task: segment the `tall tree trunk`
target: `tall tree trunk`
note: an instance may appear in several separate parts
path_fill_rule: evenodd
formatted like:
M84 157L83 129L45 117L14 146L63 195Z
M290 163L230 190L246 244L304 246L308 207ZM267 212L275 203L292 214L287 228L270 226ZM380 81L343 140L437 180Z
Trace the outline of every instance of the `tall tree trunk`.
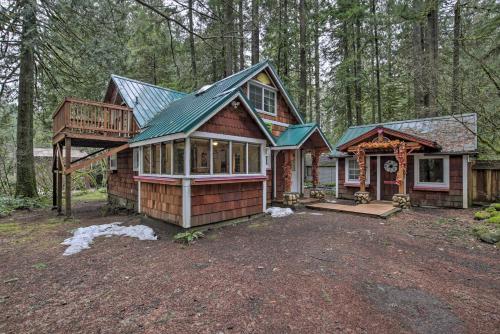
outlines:
M288 33L289 18L288 13L288 0L284 0L282 1L283 7L283 30L282 34L283 44L283 74L286 80L287 78L288 80L289 70L289 56Z
M34 45L36 42L37 26L36 17L36 0L23 0L22 5L23 16L21 42L20 57L19 92L18 99L17 142L16 157L17 161L16 178L16 196L29 197L36 197L37 193L34 160L33 149L33 131L34 95L34 73L35 69L34 50Z
M375 0L371 0L371 9L373 17L374 38L375 50L375 64L376 82L377 104L377 119L380 124L382 121L382 117L381 96L380 77L379 54L378 26L377 18L376 13L376 9Z
M350 56L349 49L349 43L348 26L346 22L343 22L342 26L343 28L342 44L343 46L343 64L346 72L345 89L346 116L347 126L352 126L353 122L352 112L352 108L351 99L352 101L351 92L350 72L349 57Z
M188 11L189 31L190 29L189 38L190 53L191 61L191 71L193 86L193 88L196 88L198 84L197 83L197 75L196 58L196 54L194 38L193 29L193 0L188 0Z
M424 106L424 88L426 85L424 81L423 68L424 70L424 51L423 44L424 42L423 29L420 17L421 5L420 0L414 0L414 12L417 13L417 19L413 22L412 33L412 47L413 65L412 63L413 71L413 91L414 97L415 117L425 117Z
M238 21L239 25L239 39L240 37L239 44L239 69L242 70L245 68L244 50L245 46L244 31L244 17L243 13L244 7L244 0L239 0L239 8L238 6L239 13L239 17Z
M319 34L320 36L319 27L319 0L315 0L315 19L314 23L315 27L314 46L315 46L314 63L315 92L315 120L318 125L320 125L321 118L320 107L320 65L319 42Z
M253 65L259 62L260 46L260 30L259 9L259 5L260 0L252 0L252 15L251 20L252 24L251 57L252 66Z
M306 15L305 0L299 0L299 73L299 108L302 113L307 114L307 69L306 46Z
M358 15L357 19L356 17L355 46L355 98L356 125L362 125L362 92L361 85L362 65L361 60L362 62L361 51L361 21Z
M438 0L429 0L429 10L427 16L427 32L428 30L427 42L428 50L427 48L429 63L428 61L429 73L429 83L428 92L429 90L428 111L427 116L436 116L438 113L437 107L438 87Z
M224 34L225 66L225 76L230 76L233 72L233 43L232 43L234 32L234 27L233 4L233 0L226 0L224 3L224 21L225 29Z
M451 114L459 114L460 112L459 98L460 90L460 56L461 22L461 15L460 0L457 0L454 9L454 24L453 47L453 61L452 84L452 93Z

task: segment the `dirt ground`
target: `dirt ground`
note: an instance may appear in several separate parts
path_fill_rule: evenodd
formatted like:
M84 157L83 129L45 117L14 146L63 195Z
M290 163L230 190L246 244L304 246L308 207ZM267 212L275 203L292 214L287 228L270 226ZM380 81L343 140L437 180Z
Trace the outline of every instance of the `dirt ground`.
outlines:
M99 203L81 203L75 210L75 220L65 221L49 210L16 213L11 217L0 220L0 333L466 333L500 333L500 253L496 247L477 241L471 234L471 210L416 209L384 220L346 214L301 210L286 218L263 217L253 221L208 231L203 239L188 247L172 241L171 230L162 223L147 223L158 233L159 241L142 241L126 237L98 238L90 248L72 256L62 256L65 246L59 244L77 227L114 222L139 224L141 217L120 215L102 216Z

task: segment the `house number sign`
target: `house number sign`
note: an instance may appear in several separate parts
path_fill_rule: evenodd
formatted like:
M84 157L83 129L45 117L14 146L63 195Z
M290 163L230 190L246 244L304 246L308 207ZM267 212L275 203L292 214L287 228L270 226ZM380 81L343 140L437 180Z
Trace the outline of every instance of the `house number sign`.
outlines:
M384 170L390 173L393 173L397 171L398 167L398 163L396 161L392 160L389 160L384 163Z

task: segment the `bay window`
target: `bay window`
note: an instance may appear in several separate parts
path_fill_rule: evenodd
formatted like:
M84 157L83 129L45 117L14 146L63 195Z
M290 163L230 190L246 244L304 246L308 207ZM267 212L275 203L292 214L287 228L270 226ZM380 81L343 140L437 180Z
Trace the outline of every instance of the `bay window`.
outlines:
M212 144L213 166L213 174L229 174L229 142L225 141L213 140Z
M276 92L274 89L266 87L260 84L250 82L248 86L249 86L248 90L249 94L248 95L250 100L253 104L256 110L263 112L272 114L276 114Z
M415 186L432 187L440 188L449 186L449 156L422 156L414 155Z
M184 140L175 140L173 144L173 163L174 169L173 174L178 175L184 175L184 152L185 144Z
M210 174L209 158L210 160L210 141L207 139L192 139L191 142L190 162L191 168L191 174Z
M259 173L261 168L261 160L260 158L261 154L260 149L260 145L254 144L248 144L248 172L251 173Z
M150 174L151 172L151 146L149 145L147 145L142 148L142 157L143 155L142 164L142 173L146 174Z
M235 174L239 174L246 173L246 145L245 143L241 143L233 142L232 145L232 173Z

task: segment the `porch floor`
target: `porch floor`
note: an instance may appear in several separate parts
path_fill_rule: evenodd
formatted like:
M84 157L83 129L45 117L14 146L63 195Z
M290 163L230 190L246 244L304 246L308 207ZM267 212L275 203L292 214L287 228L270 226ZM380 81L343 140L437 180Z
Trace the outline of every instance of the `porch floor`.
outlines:
M335 211L342 212L351 213L370 216L382 218L386 218L393 214L394 214L402 210L393 206L391 202L379 201L374 201L368 204L362 204L356 205L332 203L317 203L306 205L307 208L314 210L318 210Z

